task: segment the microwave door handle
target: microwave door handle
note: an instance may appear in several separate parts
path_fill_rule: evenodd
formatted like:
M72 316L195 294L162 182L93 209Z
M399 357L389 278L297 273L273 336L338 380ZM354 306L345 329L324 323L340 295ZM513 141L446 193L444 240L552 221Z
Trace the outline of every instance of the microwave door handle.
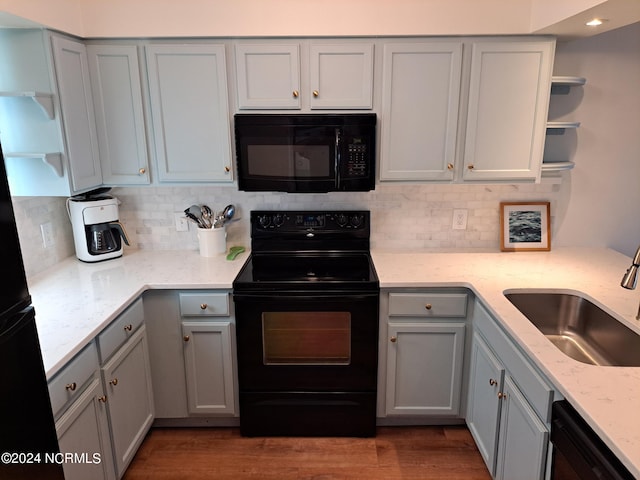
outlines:
M340 146L341 140L340 133L341 133L339 128L335 128L335 147L334 156L335 178L335 188L339 190L340 184L340 160L341 162L340 153L341 149Z

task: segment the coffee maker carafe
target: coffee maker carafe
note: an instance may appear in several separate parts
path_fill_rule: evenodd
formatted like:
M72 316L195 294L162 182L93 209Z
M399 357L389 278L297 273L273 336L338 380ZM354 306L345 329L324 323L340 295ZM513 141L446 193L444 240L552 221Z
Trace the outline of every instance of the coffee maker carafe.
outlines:
M66 203L72 225L77 259L86 262L96 262L119 257L123 254L123 243L130 245L125 230L119 220L118 211L118 200L110 195L105 194L105 189L100 189L89 193L69 198Z

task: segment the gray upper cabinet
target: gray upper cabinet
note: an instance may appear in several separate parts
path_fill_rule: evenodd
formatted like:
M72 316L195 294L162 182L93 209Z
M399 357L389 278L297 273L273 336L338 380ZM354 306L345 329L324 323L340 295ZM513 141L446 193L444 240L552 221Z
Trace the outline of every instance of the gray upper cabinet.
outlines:
M52 35L52 47L55 70L60 100L62 121L64 127L66 148L69 158L69 165L72 183L72 190L75 192L87 190L102 184L102 177L99 156L97 135L86 47L82 42L69 38Z
M225 46L220 44L183 44L179 45L149 45L145 47L148 73L152 126L158 177L160 182L231 182L231 142L226 73Z
M443 181L466 182L509 181L528 182L539 181L545 140L547 111L555 43L551 38L462 39L458 41L421 40L410 43L385 42L383 57L382 116L380 181Z
M536 181L540 178L546 130L546 124L555 44L552 40L540 41L520 41L511 39L507 41L483 42L472 43L472 51L468 113L464 152L464 170L463 177L465 181L502 180Z
M300 109L300 75L299 44L237 44L235 47L238 107L240 110L249 109Z
M312 43L309 48L310 60L310 87L311 95L309 99L311 109L370 109L374 106L372 100L373 88L373 43L323 44Z
M0 99L0 131L11 192L14 196L70 196L99 186L102 182L97 136L86 50L83 41L38 29L0 29Z
M116 185L147 184L150 182L141 86L137 47L133 45L113 45L89 44L87 48L98 136L98 143L104 184Z
M388 43L384 45L383 66L380 172L380 181L390 180L419 181L432 180L449 181L453 179L454 170L462 62L462 41L442 42L428 42Z
M258 43L236 43L235 48L237 101L239 110L264 109L270 110L371 109L373 105L373 43L349 42L336 43L330 42L307 42L285 43L265 41Z

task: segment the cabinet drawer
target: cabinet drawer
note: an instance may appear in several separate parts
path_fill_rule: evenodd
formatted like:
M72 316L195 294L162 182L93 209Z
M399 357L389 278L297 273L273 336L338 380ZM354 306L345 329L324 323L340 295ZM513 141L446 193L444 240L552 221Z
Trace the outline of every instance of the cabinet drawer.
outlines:
M550 422L551 405L553 400L554 390L536 370L530 362L511 340L490 315L480 304L476 303L473 321L474 328L478 330L486 340L505 366L516 384L527 400L542 420L546 423Z
M131 336L144 322L144 313L142 299L139 298L112 322L98 337L98 344L101 363L106 362L120 346L124 344Z
M467 294L422 293L390 293L389 298L389 315L404 316L439 317L465 317L467 310Z
M180 310L182 316L229 316L229 295L225 292L210 293L202 292L196 292L192 293L180 293Z
M81 394L86 386L94 376L98 368L98 355L95 343L93 341L79 353L54 377L48 382L48 386L53 412L55 417L62 413L62 409Z

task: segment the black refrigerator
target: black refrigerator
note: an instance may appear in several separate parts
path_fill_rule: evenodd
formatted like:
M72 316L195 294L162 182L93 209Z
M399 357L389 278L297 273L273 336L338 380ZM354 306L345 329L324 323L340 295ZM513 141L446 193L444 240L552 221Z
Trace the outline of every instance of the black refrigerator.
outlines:
M36 326L35 315L27 285L2 150L0 146L0 262L3 280L0 286L0 480L65 479L60 459L58 443Z

